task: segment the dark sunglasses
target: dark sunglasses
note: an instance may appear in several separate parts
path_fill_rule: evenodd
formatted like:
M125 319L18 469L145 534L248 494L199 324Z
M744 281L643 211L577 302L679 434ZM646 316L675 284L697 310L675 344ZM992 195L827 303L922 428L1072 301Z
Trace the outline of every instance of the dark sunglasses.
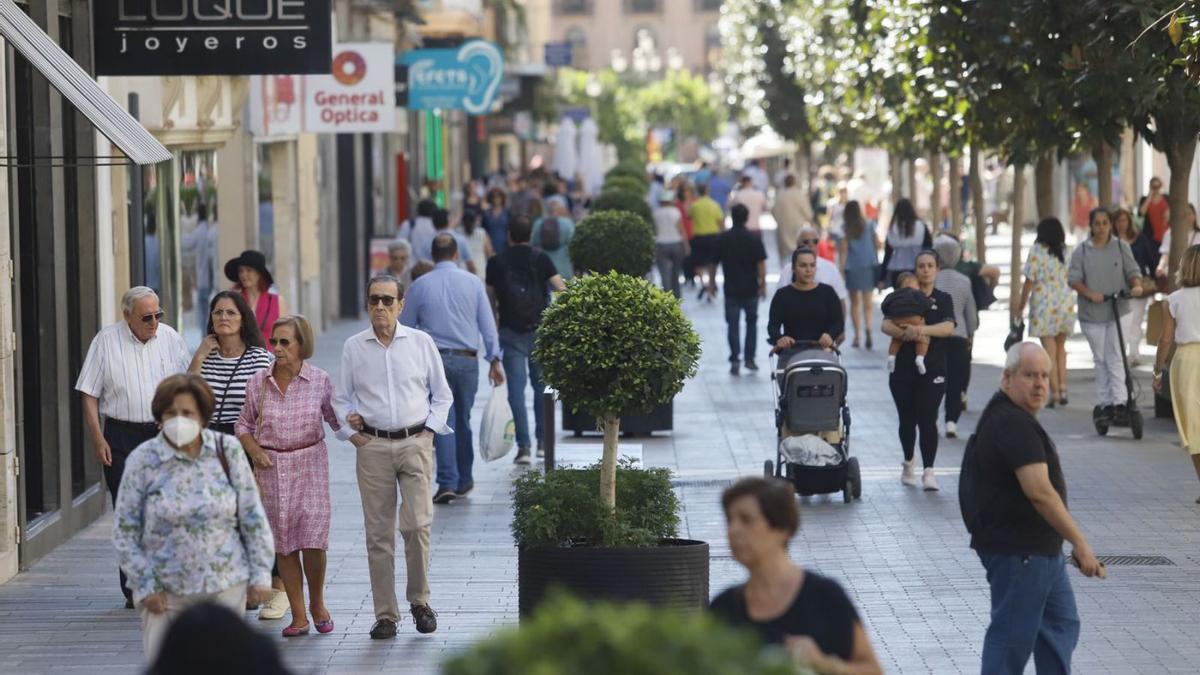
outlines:
M141 321L148 324L157 321L161 321L165 314L163 311L157 311L159 312L144 315L140 317Z
M282 346L287 349L292 344L292 340L285 338L270 338L269 343L272 347L277 346Z
M368 302L372 307L381 303L386 307L390 307L395 303L397 299L395 296L385 295L369 295Z

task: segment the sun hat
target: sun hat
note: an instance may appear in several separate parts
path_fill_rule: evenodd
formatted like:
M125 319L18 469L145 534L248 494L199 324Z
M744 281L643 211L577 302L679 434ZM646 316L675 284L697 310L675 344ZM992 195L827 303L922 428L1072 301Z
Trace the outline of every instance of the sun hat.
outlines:
M239 283L238 271L241 266L251 267L260 273L268 288L273 284L273 278L267 268L265 256L262 252L255 250L245 250L237 257L228 261L224 267L224 272L227 279L235 283Z

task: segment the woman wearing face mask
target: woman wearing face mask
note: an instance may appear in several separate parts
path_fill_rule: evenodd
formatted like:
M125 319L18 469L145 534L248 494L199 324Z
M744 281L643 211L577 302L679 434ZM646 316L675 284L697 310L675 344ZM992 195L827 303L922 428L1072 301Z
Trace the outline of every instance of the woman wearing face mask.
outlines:
M158 385L151 405L153 416L163 432L136 448L128 458L115 508L114 543L141 616L145 657L151 662L171 620L187 607L200 602L216 601L241 615L248 599L256 604L265 600L269 593L271 567L274 554L271 531L252 473L236 438L203 428L211 418L215 400L206 382L197 374L178 374L168 377Z
M330 633L335 627L323 597L331 511L327 455L322 419L337 431L340 427L331 404L332 386L328 373L304 362L313 355L315 345L311 326L303 316L285 316L275 323L270 341L276 359L273 366L257 373L248 381L246 401L236 426L236 433L256 467L264 506L271 526L279 571L282 577L293 620L281 633L285 638L309 634L309 624L304 602L304 583L306 576L309 588L309 608L318 633Z
M1093 411L1093 420L1110 420L1116 415L1122 415L1127 395L1125 388L1123 356L1117 333L1117 320L1130 312L1128 300L1120 300L1118 304L1119 317L1114 315L1109 295L1128 290L1135 299L1141 296L1140 278L1141 273L1129 245L1113 235L1110 215L1103 209L1094 209L1089 216L1089 238L1076 247L1070 258L1068 273L1069 284L1078 295L1078 319L1093 354L1096 375L1097 403Z
M740 480L724 492L722 499L730 547L735 559L750 571L747 583L727 589L711 602L710 611L731 624L757 633L766 644L782 646L789 650L797 662L818 673L868 675L882 672L855 607L837 582L798 566L789 559L787 546L799 527L799 514L792 485L780 481L755 477Z

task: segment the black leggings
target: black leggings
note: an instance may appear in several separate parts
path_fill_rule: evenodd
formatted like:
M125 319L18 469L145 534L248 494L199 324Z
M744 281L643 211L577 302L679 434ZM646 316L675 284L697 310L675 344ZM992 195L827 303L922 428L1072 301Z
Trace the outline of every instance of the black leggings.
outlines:
M914 449L917 439L918 429L920 434L920 448L924 468L930 468L934 465L938 444L937 416L946 387L943 377L922 376L915 379L900 379L893 376L889 379L889 385L899 417L899 436L906 462L914 459ZM934 383L935 379L942 381Z
M970 360L970 352L967 345L967 338L952 337L947 340L947 366L945 412L945 421L957 423L961 415L963 406L962 401L962 394L966 392L968 386L971 365Z

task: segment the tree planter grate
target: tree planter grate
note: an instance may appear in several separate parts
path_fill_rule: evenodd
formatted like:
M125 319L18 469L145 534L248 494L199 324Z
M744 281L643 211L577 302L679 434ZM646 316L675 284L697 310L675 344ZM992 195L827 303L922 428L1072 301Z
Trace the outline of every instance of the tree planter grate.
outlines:
M1176 564L1165 556L1151 555L1101 555L1096 558L1106 566L1173 566Z
M729 487L733 482L729 479L677 479L670 481L672 487L693 487L722 488Z

